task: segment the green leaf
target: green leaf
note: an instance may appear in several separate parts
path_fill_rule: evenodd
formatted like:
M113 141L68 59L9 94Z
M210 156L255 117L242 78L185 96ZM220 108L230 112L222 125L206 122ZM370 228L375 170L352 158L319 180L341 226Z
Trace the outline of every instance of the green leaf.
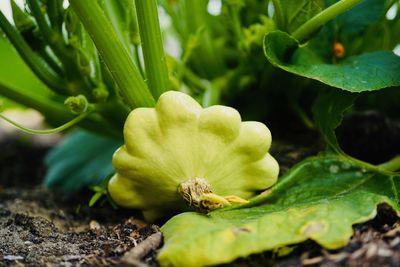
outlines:
M354 92L372 91L388 87L400 85L400 57L391 52L383 51L363 54L356 56L350 57L336 64L325 62L325 60L308 46L299 46L297 41L286 33L278 31L269 33L265 38L264 43L264 51L267 58L272 64L286 71L305 77L317 80L324 83L347 91Z
M320 12L324 6L324 0L279 0L280 9L281 9L284 21L283 20L284 25L283 29L291 34L294 31L311 18Z
M341 123L343 118L343 114L352 107L355 100L358 96L358 94L345 92L336 90L330 90L321 92L319 96L315 102L313 108L314 120L317 127L318 128L328 144L334 151L340 154L344 154L339 145L335 134L335 130Z
M44 182L46 186L56 188L66 192L76 191L86 186L101 183L109 174L113 172L111 161L112 156L116 149L122 145L122 141L108 138L83 131L78 131L67 137L61 144L50 151L46 158L47 172Z
M93 207L97 202L104 194L105 193L99 192L98 192L94 194L91 198L88 205L89 207Z
M265 193L244 206L212 212L207 215L191 212L178 215L169 220L161 229L164 235L165 244L159 255L158 259L161 266L201 266L227 263L237 258L305 241L310 238L328 249L336 249L345 245L353 233L351 225L364 222L374 217L376 213L378 204L387 203L400 215L399 193L400 189L400 175L392 176L379 173L368 172L337 156L327 156L306 160L295 167L276 184L269 193Z

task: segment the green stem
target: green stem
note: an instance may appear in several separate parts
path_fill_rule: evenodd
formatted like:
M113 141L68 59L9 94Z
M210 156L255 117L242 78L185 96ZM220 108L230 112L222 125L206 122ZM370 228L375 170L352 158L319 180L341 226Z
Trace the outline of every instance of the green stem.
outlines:
M220 99L221 92L220 92L219 88L217 88L207 81L206 84L206 91L205 91L203 96L202 103L203 107L208 107L213 105L217 105L219 103Z
M303 108L300 107L296 100L292 99L289 100L291 106L293 110L307 128L312 130L315 129L315 126L312 120L306 113Z
M41 33L46 40L47 40L49 44L56 54L60 54L60 53L64 52L63 49L64 44L62 41L62 35L54 31L53 30L47 22L45 17L41 9L37 0L27 0L28 5L33 14L35 18Z
M166 63L166 57L164 51L157 8L157 4L156 0L136 0L136 9L139 27L140 36L142 44L146 75L149 87L153 95L156 99L164 92L170 88L169 82L168 71Z
M239 49L240 50L243 38L243 35L242 28L239 16L240 8L242 8L234 4L230 4L232 5L228 5L228 8L232 22L233 31L235 35L237 44L237 46Z
M316 15L297 29L292 35L296 39L301 43L305 42L309 39L312 34L329 21L335 18L339 15L347 11L360 3L365 0L341 0L322 11Z
M211 33L213 25L210 19L210 15L207 11L208 0L197 0L195 1L182 1L184 6L182 17L177 19L184 20L186 25L184 29L183 40L182 42L186 45L190 39L191 36L199 34L198 44L195 48L190 59L191 63L193 66L194 71L204 78L211 79L221 76L225 73L226 67L221 57L221 54L215 45L215 41Z
M0 94L5 97L17 102L25 106L30 107L37 110L43 114L52 122L56 123L60 123L71 120L74 116L68 111L64 105L50 100L44 96L38 94L32 93L26 90L22 93L21 91L5 85L0 83ZM81 126L89 130L100 133L110 136L120 138L121 136L120 129L113 129L112 127L108 127L109 124L105 122L102 118L93 114L85 120L80 122Z
M59 76L34 52L32 50L25 41L19 33L8 21L2 12L0 10L0 27L4 32L19 54L25 62L32 70L38 77L41 80L47 85L58 93L65 94L67 91L64 80Z
M278 29L283 29L284 27L284 20L282 8L280 1L281 0L272 0L272 1L274 8L274 12L275 10L274 16Z
M129 52L130 46L130 38L129 34L130 18L129 10L133 4L131 4L129 0L108 0L102 2L102 8L109 19L121 41Z
M48 13L50 21L54 30L60 33L62 32L63 16L63 12L62 1L58 0L48 0L48 4L47 2L48 8Z
M384 169L388 171L399 171L400 169L400 156L397 156L387 162L383 163L377 166L380 167L378 168Z
M48 65L58 76L62 77L62 76L64 72L62 68L56 61L54 58L53 54L50 54L48 50L47 51L45 46L43 46L41 47L35 51Z
M45 114L49 114L52 119L58 122L63 120L70 119L70 116L63 105L50 101L44 96L40 94L33 93L27 90L22 91L0 83L0 94L23 105L33 108Z
M59 65L57 64L52 55L50 55L48 50L46 50L46 45L43 41L41 37L36 34L37 27L36 23L31 16L26 13L16 4L14 0L11 0L11 4L14 23L17 29L21 35L27 42L33 51L37 53L51 68L55 73L61 77L63 75L63 71ZM52 0L52 1L60 2L56 0Z
M58 133L67 129L75 125L84 119L90 114L88 113L84 113L76 117L64 124L58 127L50 129L43 130L39 130L28 128L12 120L0 113L0 117L17 128L22 131L30 134L41 135L53 134Z
M356 165L361 168L367 170L384 174L389 176L394 174L393 170L390 169L385 167L385 165L386 163L380 165L376 165L357 159L351 156L346 154L343 152L342 152L337 155L340 157L351 162L352 162L352 164ZM399 163L398 161L397 164Z
M203 91L206 91L208 88L209 81L201 78L194 73L188 68L185 66L177 66L182 69L178 70L180 71L182 77L181 78L183 81L189 84L189 86L191 85L194 87L191 89L197 88Z
M140 56L139 45L134 45L134 57L136 64L137 68L138 68L143 79L147 78L146 77L145 70L143 68Z
M129 55L129 53L121 42L111 24L104 13L100 8L96 0L70 0L70 4L80 19L93 40L102 57L116 82L121 95L128 106L132 108L140 106L154 106L155 101Z
M67 87L69 94L76 95L84 91L89 99L91 99L91 90L92 88L90 83L83 72L82 72L78 62L76 61L75 54L75 49L70 46L67 46L64 40L61 32L58 32L52 29L48 23L37 0L26 0L35 18L40 30L40 32L43 36L56 56L59 58L63 65L68 82Z
M390 0L392 1L387 1L385 10L385 14L389 11L390 7L391 9L393 5L397 3L395 2L398 2L398 0Z

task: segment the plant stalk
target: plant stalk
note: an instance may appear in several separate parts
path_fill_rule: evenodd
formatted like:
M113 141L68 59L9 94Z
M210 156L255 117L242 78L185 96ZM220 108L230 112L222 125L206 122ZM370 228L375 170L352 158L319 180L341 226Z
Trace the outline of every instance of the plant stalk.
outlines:
M136 0L136 9L139 27L139 31L142 45L146 75L149 87L153 95L156 99L164 92L170 88L168 72L160 27L157 8L157 4L156 0Z
M61 33L54 31L50 26L46 20L46 19L39 4L36 0L27 0L28 5L31 11L34 16L41 33L44 38L57 56L63 55L66 54L65 44L62 37ZM62 57L59 58L62 59Z
M67 90L65 84L67 83L51 69L28 45L19 33L10 23L6 18L0 10L0 27L4 32L19 54L25 62L32 70L36 74L40 80L60 94L66 94Z
M66 121L69 121L75 117L72 113L69 112L63 104L57 103L48 99L44 96L32 93L28 93L27 91L22 92L9 86L0 83L0 93L4 96L23 105L37 110L43 114L53 123L61 124ZM104 134L112 137L121 138L121 134L119 129L115 129L107 126L110 125L102 118L100 116L96 116L96 114L92 114L84 120L79 123L79 125L85 128L95 132Z
M62 32L63 16L62 12L63 10L62 5L62 1L58 0L49 0L47 4L48 6L48 13L50 21L54 30L60 33Z
M71 127L72 127L84 119L89 115L89 113L85 113L81 114L64 124L55 128L50 129L40 130L28 128L22 125L7 117L0 113L0 118L6 121L18 129L24 132L29 134L42 135L46 135L58 133L62 131L66 130Z
M284 27L284 18L282 8L280 1L281 0L272 0L272 1L274 8L275 11L274 16L278 29L283 29Z
M59 59L62 62L68 82L67 86L69 94L76 95L83 91L86 92L86 96L91 99L91 91L92 87L90 83L87 79L85 75L77 64L75 57L75 52L73 48L65 43L61 32L58 32L53 29L48 22L39 4L38 0L26 0L30 8L32 13L35 18L38 25L41 33L46 42L47 42L54 53Z
M70 4L82 22L95 44L102 58L110 71L118 86L118 89L125 103L131 108L143 106L147 107L154 106L155 102L146 84L142 79L140 74L125 47L121 42L114 29L104 13L99 6L96 0L70 0Z
M386 162L379 165L378 166L378 167L388 171L394 171L392 172L399 171L400 169L400 156L397 156L392 159Z
M211 34L212 30L211 29L213 25L210 19L210 15L207 11L208 0L197 0L195 1L182 1L184 6L183 12L181 20L185 20L187 25L185 25L183 36L183 44L187 45L191 36L198 36L198 43L190 55L190 60L193 65L193 70L203 78L210 79L210 80L223 75L226 69L225 65L221 57L221 53L218 50Z
M345 12L364 1L365 0L342 0L330 6L316 15L297 29L292 35L296 39L301 43L305 42L309 39L312 34L325 24L339 15Z

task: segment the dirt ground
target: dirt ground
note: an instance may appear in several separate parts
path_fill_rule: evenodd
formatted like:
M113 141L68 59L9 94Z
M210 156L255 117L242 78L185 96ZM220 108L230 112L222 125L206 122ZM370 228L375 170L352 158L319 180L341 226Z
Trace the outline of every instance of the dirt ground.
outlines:
M39 185L45 171L42 160L47 148L35 146L25 142L7 140L0 144L2 151L0 158L1 165L0 174L0 266L120 266L122 262L122 256L131 249L153 234L158 233L159 244L153 248L157 248L161 243L161 237L157 225L149 225L142 221L139 215L126 210L116 210L109 206L89 208L87 204L92 193L88 191L73 195L65 195L45 189ZM151 250L139 260L151 266L155 263L154 257L155 251ZM127 264L134 262L137 266L136 259L127 259Z
M155 259L158 250L162 245L162 238L157 225L146 224L138 213L120 209L116 210L107 204L91 208L87 206L92 192L86 191L71 195L56 193L43 188L40 184L45 171L42 159L49 147L33 144L27 140L22 139L15 140L7 139L0 142L0 266L151 266L157 266ZM248 257L223 266L346 266L381 266L400 266L400 221L389 208L382 205L376 218L371 222L354 226L355 233L348 246L336 251L327 251L311 241L294 247L289 255L279 257L277 253L269 252ZM283 141L276 140L273 153L280 163L283 173L295 163L321 149L321 144L315 144L315 136L308 136L309 141L301 140L302 144L288 144Z

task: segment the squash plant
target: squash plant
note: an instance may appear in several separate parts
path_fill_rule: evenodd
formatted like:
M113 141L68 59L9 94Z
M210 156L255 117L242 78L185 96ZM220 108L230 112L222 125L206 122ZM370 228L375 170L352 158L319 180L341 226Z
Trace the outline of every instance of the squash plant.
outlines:
M352 234L352 225L374 218L378 204L387 203L400 215L400 147L384 162L366 162L348 155L340 146L335 134L345 114L371 106L394 117L399 115L400 57L391 51L400 43L400 27L399 0L222 0L220 13L212 14L207 10L214 1L202 0L84 0L26 0L23 7L11 0L13 23L0 12L0 27L5 37L0 37L0 95L43 113L54 129L40 131L26 128L0 115L25 131L38 134L57 132L76 125L87 131L73 133L47 156L49 170L44 183L59 190L72 191L88 185L99 184L108 176L105 187L97 186L94 201L105 192L120 206L141 209L149 220L180 213L161 226L165 243L158 257L161 266L198 266L220 264L266 250L272 250L311 239L329 249L335 249L345 245ZM326 150L298 164L278 179L278 165L269 152L271 134L265 125L256 121L281 120L288 131L285 121L293 116L310 129L318 129L327 146ZM164 50L157 8L163 8L170 21L168 32L174 36L180 56L169 55Z

